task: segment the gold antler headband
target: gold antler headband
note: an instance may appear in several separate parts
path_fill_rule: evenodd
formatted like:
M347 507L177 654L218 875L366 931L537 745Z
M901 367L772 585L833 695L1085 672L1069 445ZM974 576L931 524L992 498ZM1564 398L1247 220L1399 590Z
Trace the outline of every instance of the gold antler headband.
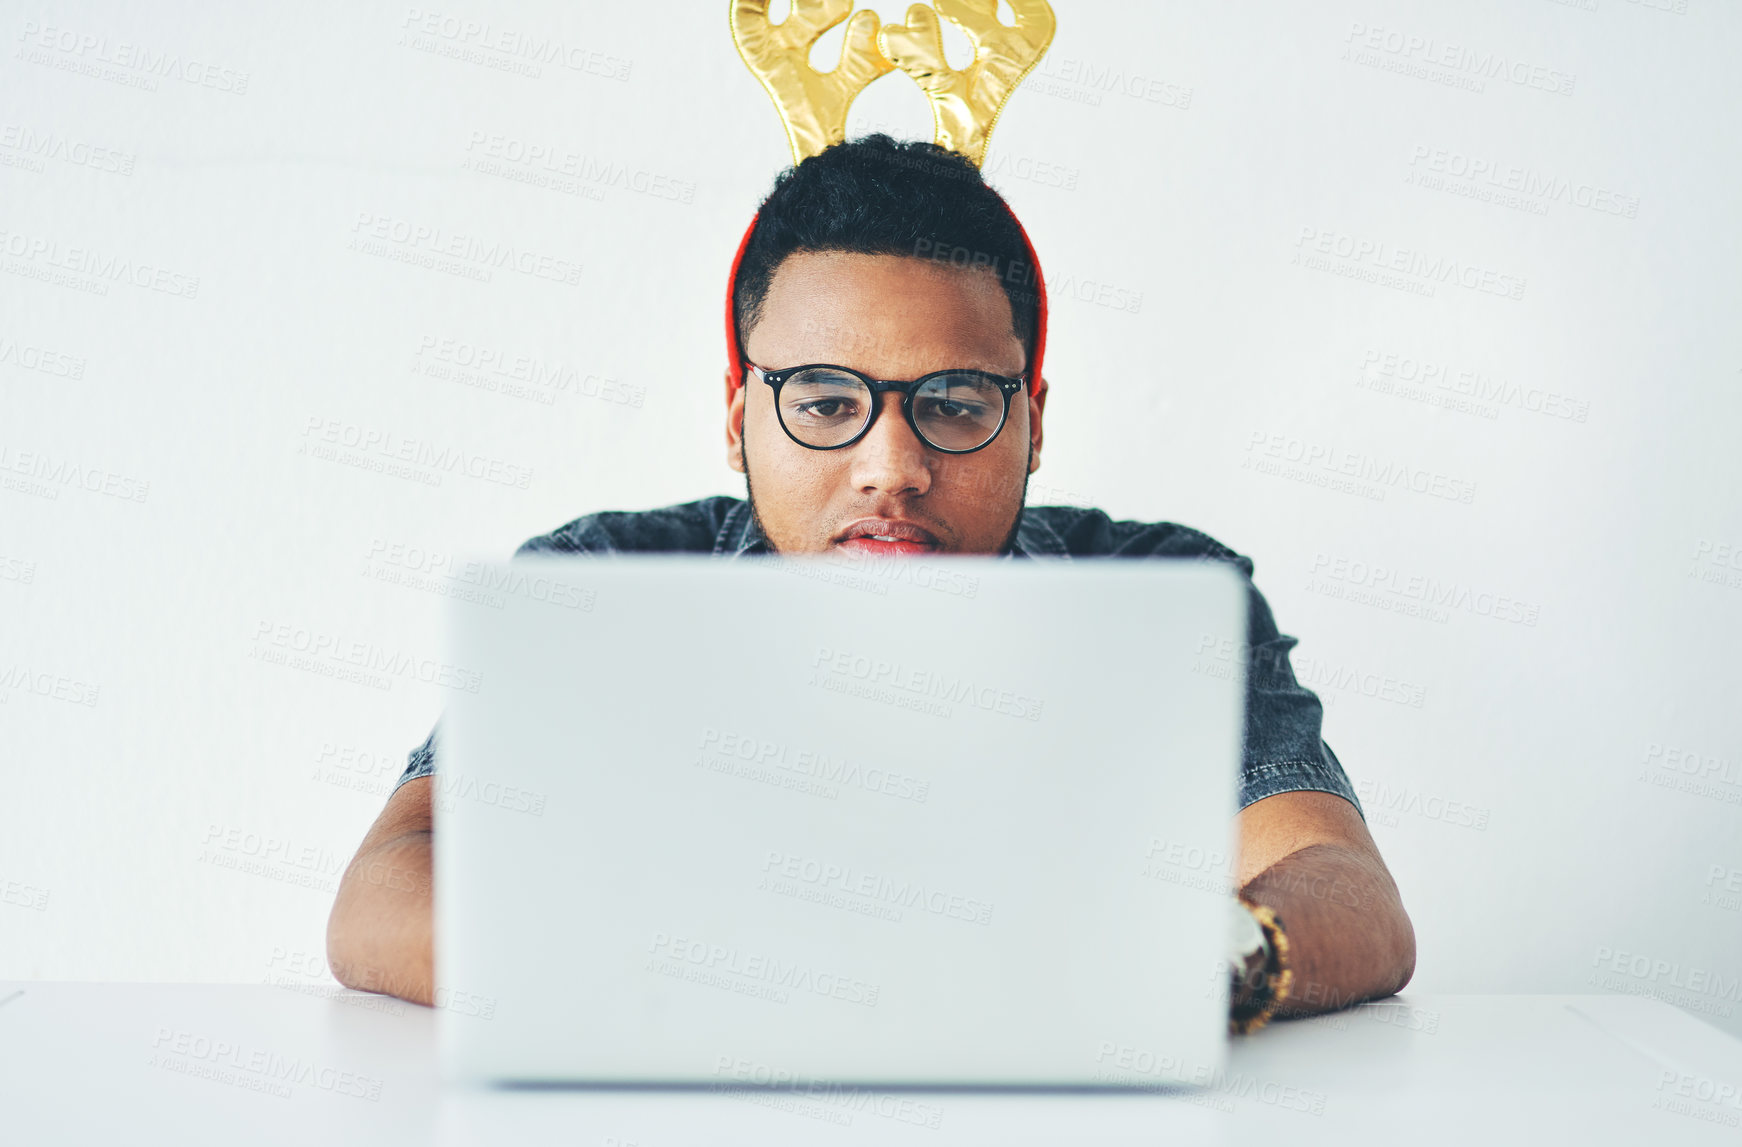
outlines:
M795 164L845 138L846 115L852 101L870 81L895 68L877 47L879 17L869 9L852 14L838 65L832 72L819 73L809 64L810 51L819 38L849 16L855 0L793 0L789 17L777 26L768 21L769 0L733 0L730 16L732 36L742 58L770 94L786 126Z
M1008 97L1046 51L1057 25L1048 0L1010 0L1017 22L1008 27L997 19L997 0L935 0L936 7L915 3L908 8L907 23L880 27L875 11L852 12L853 0L793 0L789 17L777 26L768 21L769 0L732 0L730 19L733 38L742 58L770 94L785 124L795 164L845 139L847 113L854 98L873 80L898 67L916 81L932 106L936 143L982 165L992 129ZM838 66L830 72L817 72L809 63L809 53L819 38L850 16ZM974 45L974 61L965 69L952 69L945 63L939 14L960 28Z

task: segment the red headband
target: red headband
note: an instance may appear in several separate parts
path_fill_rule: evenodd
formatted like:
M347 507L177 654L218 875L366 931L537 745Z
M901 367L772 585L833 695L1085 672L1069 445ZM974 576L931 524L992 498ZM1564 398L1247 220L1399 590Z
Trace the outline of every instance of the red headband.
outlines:
M755 230L760 215L759 210L744 233L731 263L725 302L725 327L729 361L728 365L734 388L744 385L743 353L740 346L735 321L735 286L741 262ZM1037 393L1041 377L1041 369L1046 339L1048 309L1046 289L1037 257L1025 230L1006 203L1005 207L1016 224L1030 263L1034 270L1034 279L1038 294L1037 320L1033 350L1027 369L1029 394Z

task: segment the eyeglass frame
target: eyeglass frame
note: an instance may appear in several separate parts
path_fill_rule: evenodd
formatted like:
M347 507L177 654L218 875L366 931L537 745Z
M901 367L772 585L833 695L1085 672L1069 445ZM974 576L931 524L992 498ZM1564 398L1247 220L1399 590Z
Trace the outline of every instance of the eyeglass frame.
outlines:
M801 446L811 450L828 451L846 448L863 439L874 425L882 410L881 395L892 390L901 393L903 415L918 440L929 448L945 454L962 455L982 451L998 438L1007 422L1012 400L1017 392L1026 388L1029 375L1011 377L971 368L951 368L930 372L913 380L878 380L853 369L826 363L810 363L769 372L746 358L741 363L773 389L777 418L788 437ZM817 446L800 440L786 425L780 409L779 398L781 387L794 375L803 370L820 368L837 371L854 377L868 388L872 396L870 413L864 424L851 439L833 446ZM912 400L919 387L939 375L974 374L999 386L1005 401L997 428L980 445L963 450L954 450L937 446L918 427L913 414Z

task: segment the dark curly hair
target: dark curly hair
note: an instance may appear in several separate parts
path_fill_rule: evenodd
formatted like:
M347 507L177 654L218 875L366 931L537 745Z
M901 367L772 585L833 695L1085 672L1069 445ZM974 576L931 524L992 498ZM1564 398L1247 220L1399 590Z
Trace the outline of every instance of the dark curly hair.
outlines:
M1031 357L1038 316L1037 272L1030 262L1020 228L1001 196L985 182L978 167L964 156L925 141L899 141L880 133L835 144L781 173L761 206L755 230L741 260L733 296L733 309L741 344L762 316L762 307L775 272L785 258L796 251L835 251L912 256L967 267L992 267L1011 304L1014 331Z

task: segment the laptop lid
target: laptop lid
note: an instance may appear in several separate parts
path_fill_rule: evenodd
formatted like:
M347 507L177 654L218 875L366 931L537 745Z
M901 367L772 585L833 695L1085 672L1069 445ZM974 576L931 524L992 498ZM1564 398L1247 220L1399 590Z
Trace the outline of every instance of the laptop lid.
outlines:
M490 570L500 609L456 602L451 612L451 661L476 675L477 691L457 693L444 716L436 798L437 976L445 990L492 1006L443 1010L443 1052L450 1076L477 1081L695 1084L733 1086L812 1080L884 1085L1082 1085L1177 1082L1221 1070L1226 1042L1225 940L1244 688L1238 660L1214 656L1245 640L1245 582L1226 564L1166 559L845 561L646 556L523 559Z

